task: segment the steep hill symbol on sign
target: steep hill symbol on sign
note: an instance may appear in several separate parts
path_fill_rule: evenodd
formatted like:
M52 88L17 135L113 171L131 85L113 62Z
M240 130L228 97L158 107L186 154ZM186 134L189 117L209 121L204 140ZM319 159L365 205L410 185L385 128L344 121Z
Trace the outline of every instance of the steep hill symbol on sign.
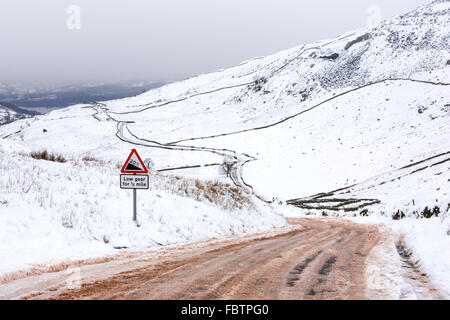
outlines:
M141 158L137 152L136 149L133 149L130 154L123 167L122 168L121 172L125 174L144 174L148 173L148 170L144 164Z

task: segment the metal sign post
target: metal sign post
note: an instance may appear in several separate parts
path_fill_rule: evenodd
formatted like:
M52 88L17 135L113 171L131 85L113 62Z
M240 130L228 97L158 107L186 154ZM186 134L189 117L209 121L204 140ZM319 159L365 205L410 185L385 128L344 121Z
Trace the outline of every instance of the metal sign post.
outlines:
M142 161L139 155L134 148L124 165L121 171L123 174L120 175L120 185L121 189L133 189L133 221L137 223L137 189L144 190L149 189L149 181L148 170Z
M136 222L137 220L137 189L133 189L133 221Z

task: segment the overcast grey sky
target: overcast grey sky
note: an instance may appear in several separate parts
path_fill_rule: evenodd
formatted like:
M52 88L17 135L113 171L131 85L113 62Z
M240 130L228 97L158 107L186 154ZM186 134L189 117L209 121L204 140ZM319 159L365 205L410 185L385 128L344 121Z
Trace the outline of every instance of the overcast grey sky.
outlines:
M129 80L134 79L161 80L174 80L235 65L252 57L271 54L300 44L337 36L346 31L364 27L369 17L367 10L370 4L379 6L383 18L404 13L432 0L313 0L309 1L291 0L119 0L0 0L0 82L79 82ZM77 14L73 10L69 15L67 9L71 4L80 7L80 29L68 29L68 20L71 28L78 26Z

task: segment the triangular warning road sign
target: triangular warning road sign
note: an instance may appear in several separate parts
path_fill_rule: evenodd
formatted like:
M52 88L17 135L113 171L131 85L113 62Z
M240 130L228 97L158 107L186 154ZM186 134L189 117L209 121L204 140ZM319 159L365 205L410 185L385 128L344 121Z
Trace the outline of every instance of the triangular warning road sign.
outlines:
M148 173L148 170L144 164L136 149L133 149L130 154L123 167L122 168L121 172L125 174L144 174Z

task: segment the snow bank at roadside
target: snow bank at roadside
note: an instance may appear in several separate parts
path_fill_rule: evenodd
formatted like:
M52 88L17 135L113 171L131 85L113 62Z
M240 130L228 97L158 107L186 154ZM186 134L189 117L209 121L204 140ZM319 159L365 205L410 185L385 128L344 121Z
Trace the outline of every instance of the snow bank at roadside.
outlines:
M444 218L420 219L421 220L411 219L406 219L399 222L392 222L388 224L394 232L403 237L407 246L412 252L412 261L419 261L419 265L422 271L429 275L434 284L441 288L449 299L450 295L450 219L448 212Z
M441 289L446 296L450 297L450 214L449 210L438 217L427 219L406 218L399 221L395 221L379 214L373 214L368 217L345 217L348 219L357 223L370 224L382 224L394 233L390 246L393 252L389 253L389 257L384 257L384 261L392 267L398 268L399 255L395 252L396 241L403 240L407 247L412 253L411 260L418 263L419 268L428 275L433 285ZM299 209L292 206L280 206L278 211L283 213L287 217L309 217L322 216L317 211L315 216L306 210ZM393 290L392 294L396 294L401 285L399 281L393 281L392 275L385 275L390 280ZM390 270L394 274L399 273L394 270ZM395 255L398 259L393 259Z
M168 179L163 176L151 176L151 189L147 191L138 191L138 227L132 222L132 192L119 189L119 171L116 164L102 161L84 161L77 159L63 163L35 160L28 156L28 150L17 144L1 140L0 145L0 231L0 275L44 263L56 263L67 260L91 258L99 255L117 252L113 247L141 248L187 242L268 230L285 225L285 219L268 206L247 195L242 195L243 199L236 208L226 210L222 206L203 199L195 191L195 183L185 178L186 196L180 196L180 186L172 184L173 178Z

